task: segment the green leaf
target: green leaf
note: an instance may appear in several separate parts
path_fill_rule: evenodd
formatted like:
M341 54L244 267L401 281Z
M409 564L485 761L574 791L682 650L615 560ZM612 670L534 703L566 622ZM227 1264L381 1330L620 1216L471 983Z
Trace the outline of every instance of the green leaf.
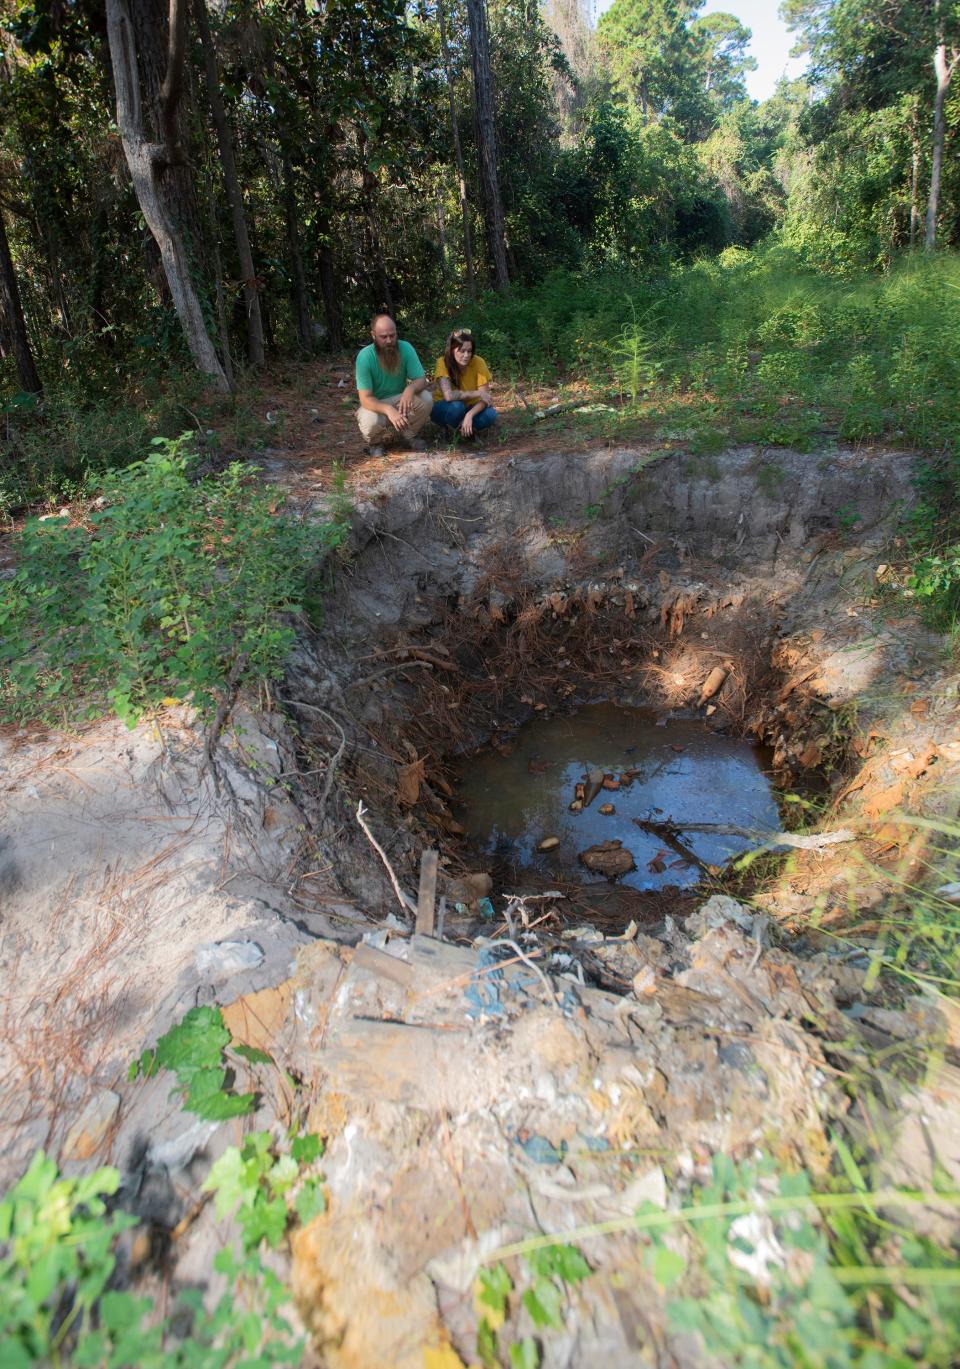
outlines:
M504 1317L507 1300L513 1289L513 1283L506 1268L501 1262L488 1268L481 1269L478 1276L479 1290L477 1296L477 1301L488 1307L500 1318Z
M316 1216L325 1211L326 1207L325 1195L320 1180L310 1179L305 1182L297 1194L294 1203L294 1209L301 1224L306 1225Z
M267 1053L254 1047L243 1044L234 1043L231 1048L236 1054L247 1060L251 1063L260 1064L274 1064L273 1058Z
M539 1369L541 1361L540 1353L535 1340L531 1337L525 1337L522 1341L511 1343L508 1350L511 1369Z
M311 1164L323 1154L324 1144L319 1135L311 1133L295 1136L291 1139L290 1152L294 1159L301 1165Z
M479 1323L477 1333L477 1352L485 1369L498 1369L499 1363L496 1334L486 1318L482 1318Z
M663 1288L669 1287L681 1277L686 1268L686 1261L682 1256L662 1245L657 1247L653 1253L652 1266L652 1271L655 1281Z
M523 1295L523 1303L533 1322L538 1328L547 1326L560 1329L563 1325L560 1311L562 1296L557 1285L546 1279L538 1279L531 1288L526 1290Z

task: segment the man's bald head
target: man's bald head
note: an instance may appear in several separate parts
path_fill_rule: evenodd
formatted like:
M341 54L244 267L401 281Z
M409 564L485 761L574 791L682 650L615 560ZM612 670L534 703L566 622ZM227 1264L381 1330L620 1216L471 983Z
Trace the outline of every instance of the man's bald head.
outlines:
M386 372L391 373L399 369L399 360L398 337L396 323L389 314L382 313L375 316L371 322L371 336L381 365Z

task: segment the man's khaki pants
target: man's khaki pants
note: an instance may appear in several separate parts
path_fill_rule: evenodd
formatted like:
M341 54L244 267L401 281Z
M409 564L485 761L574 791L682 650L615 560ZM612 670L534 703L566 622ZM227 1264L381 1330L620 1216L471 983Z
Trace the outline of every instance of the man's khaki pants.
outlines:
M361 407L356 411L356 418L361 432L368 445L381 445L389 438L395 435L401 438L417 437L430 415L433 404L432 394L428 389L414 396L412 412L408 416L407 427L398 435L389 420L383 415ZM380 401L394 407L398 405L401 394Z

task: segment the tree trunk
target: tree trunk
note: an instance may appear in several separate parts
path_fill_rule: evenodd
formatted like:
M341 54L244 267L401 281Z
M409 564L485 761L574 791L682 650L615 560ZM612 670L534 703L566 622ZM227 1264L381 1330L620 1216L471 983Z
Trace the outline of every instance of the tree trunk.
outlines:
M945 124L944 105L947 92L958 57L955 51L948 63L945 43L940 41L934 53L933 63L936 76L930 189L926 214L925 237L924 244L926 252L933 251L936 243L936 227L945 136Z
M20 295L2 213L0 213L0 314L3 318L4 332L14 356L19 380L24 392L41 393L43 388L35 364L27 332Z
M920 151L915 129L911 128L912 149L911 156L910 203L909 238L909 249L912 253L916 247L919 229L918 184Z
M284 206L285 222L293 284L292 297L301 349L307 356L313 352L313 331L308 291L300 241L298 211L292 167L288 158L283 157Z
M262 366L265 359L258 276L255 269L233 150L233 144L221 95L214 47L205 0L194 0L194 8L203 51L207 93L218 142L225 189L230 208L233 230L243 287L246 322L248 360L252 366Z
M187 139L181 100L183 83L189 0L122 0L131 23L145 136L152 136L166 148L166 163L161 169L159 178L165 205L184 244L194 272L206 276L207 268L200 202L186 152Z
M117 99L117 123L138 203L158 247L174 305L197 369L210 377L217 390L229 392L229 384L208 333L190 271L185 244L166 199L161 179L165 169L177 158L179 144L149 142L143 128L139 74L133 28L126 0L106 0L108 33ZM171 0L170 21L170 51L173 62L182 57L182 43L178 39L185 22L180 0ZM162 87L168 96L160 126L168 135L176 112L169 104L179 98L179 77L169 71Z
M450 58L447 40L443 0L437 0L437 13L441 54L447 85L451 132L457 176L462 221L464 253L468 292L471 298L476 298L476 289L469 202L467 197L465 169L460 136Z
M496 288L502 292L510 288L506 253L504 215L499 183L494 117L494 106L485 0L467 0L471 53L474 80L477 138L485 206L485 215L488 243Z
M335 264L332 251L327 244L322 244L318 253L318 265L327 329L327 343L330 351L337 352L343 349L343 326L336 280Z

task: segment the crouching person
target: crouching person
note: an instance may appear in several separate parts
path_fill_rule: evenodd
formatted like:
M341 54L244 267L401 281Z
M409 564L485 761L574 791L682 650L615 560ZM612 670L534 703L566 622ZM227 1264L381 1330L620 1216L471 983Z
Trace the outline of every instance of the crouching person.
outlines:
M412 344L398 339L396 324L389 315L381 314L373 319L371 329L372 343L362 349L356 357L356 382L360 406L357 412L357 421L371 456L383 456L385 441L395 434L412 450L425 450L426 444L418 436L431 411L432 401L423 367Z
M448 337L443 356L438 358L434 369L437 382L431 416L434 423L448 430L454 429L465 438L471 438L477 433L493 425L497 417L490 390L491 374L483 358L476 355L473 335L467 328L453 331Z

